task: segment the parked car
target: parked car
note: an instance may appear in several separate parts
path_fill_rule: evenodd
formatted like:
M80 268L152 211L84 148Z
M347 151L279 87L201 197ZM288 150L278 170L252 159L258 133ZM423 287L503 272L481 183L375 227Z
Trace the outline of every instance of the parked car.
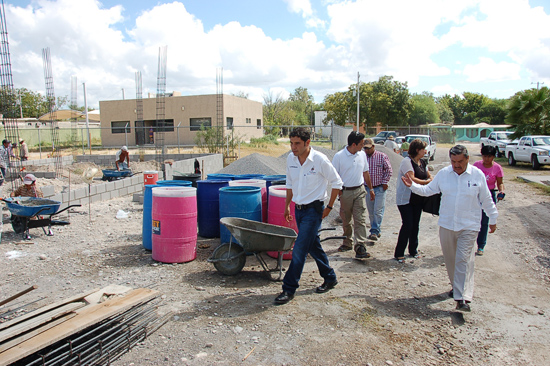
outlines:
M398 136L400 137L395 137L395 140L394 140L397 145L398 145L399 149L401 149L401 146L404 141L405 141L405 137L403 136Z
M374 137L372 139L375 144L382 144L382 146L389 137L390 136L394 136L395 139L398 135L397 132L393 131L383 131L379 133Z
M513 133L509 131L492 131L487 138L481 138L480 141L481 149L485 146L492 146L496 148L496 153L497 157L501 157L505 156L506 146L512 142L509 138Z
M508 144L506 147L506 155L508 159L508 163L511 167L517 163L515 162L525 162L530 163L533 169L535 170L539 169L541 165L550 164L550 136L522 136L517 144Z
M436 144L429 135L407 135L404 140L410 143L415 139L419 139L426 142L427 144L426 149L426 153L424 157L427 161L433 161L435 157L436 149Z

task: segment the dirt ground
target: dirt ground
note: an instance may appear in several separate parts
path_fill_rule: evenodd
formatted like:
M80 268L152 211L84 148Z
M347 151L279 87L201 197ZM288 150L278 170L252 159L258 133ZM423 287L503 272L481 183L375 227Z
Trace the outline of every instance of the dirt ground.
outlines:
M490 235L485 256L476 257L475 292L471 313L462 314L454 311L454 301L446 296L450 288L439 245L437 218L426 215L422 216L420 246L423 258L400 264L392 259L401 221L395 202L395 187L390 187L380 241L368 249L374 257L363 261L353 259L352 252L338 253L339 240L323 242L340 282L336 288L325 294L316 294L313 289L322 282L314 262L308 260L295 299L286 305L274 307L273 300L281 290L281 283L267 280L254 256L248 256L244 270L236 276L222 276L207 260L220 239L198 239L197 260L182 264L163 264L155 262L141 244L142 207L129 196L92 204L90 217L87 206L70 215L71 225L54 228L54 237L46 237L40 229L31 229L32 242L27 244L5 223L0 248L1 299L32 285L40 287L11 306L20 305L44 297L38 304L45 304L94 288L114 283L135 287L152 287L164 293L164 301L159 313L174 312L172 319L158 331L117 361L115 365L471 365L488 364L493 365L548 364L550 294L548 290L550 267L550 198L527 184L518 182L508 169L505 179L507 198L497 205L500 213L497 232ZM440 149L435 164L436 169L444 165L446 152ZM323 223L341 229L334 214ZM119 209L129 213L129 219L118 220L114 217ZM519 173L531 173L528 167L517 167ZM268 259L272 267L276 260Z

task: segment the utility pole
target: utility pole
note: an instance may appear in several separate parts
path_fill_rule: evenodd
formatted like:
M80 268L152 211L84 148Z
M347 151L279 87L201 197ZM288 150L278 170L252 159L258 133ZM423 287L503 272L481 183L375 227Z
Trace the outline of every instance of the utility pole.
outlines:
M536 84L537 86L537 90L539 89L539 85L543 85L546 83L542 82L543 83L539 82L531 82L531 84Z
M88 108L87 101L86 87L84 82L83 84L84 97L85 111L85 116L87 135L88 146L91 156L91 146L89 124Z
M125 100L125 92L123 87L122 90L122 100Z
M357 96L357 132L359 132L359 128L360 112L360 104L359 106L360 99L359 94L360 96L360 75L358 71L357 76L357 86L356 90Z

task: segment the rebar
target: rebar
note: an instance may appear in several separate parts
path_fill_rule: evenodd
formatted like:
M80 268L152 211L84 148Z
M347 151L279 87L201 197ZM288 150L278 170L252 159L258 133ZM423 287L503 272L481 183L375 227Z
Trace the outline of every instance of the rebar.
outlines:
M160 168L164 173L165 169L164 163L165 159L165 143L164 138L166 126L165 115L166 81L167 48L167 46L163 46L159 48L158 71L157 83L156 106L156 132L154 140L156 152L156 160L160 166Z

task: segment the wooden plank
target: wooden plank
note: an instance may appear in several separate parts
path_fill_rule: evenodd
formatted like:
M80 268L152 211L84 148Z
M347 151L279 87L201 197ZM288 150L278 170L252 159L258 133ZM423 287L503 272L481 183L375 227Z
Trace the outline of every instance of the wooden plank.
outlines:
M62 306L40 315L19 323L15 325L4 330L0 331L0 343L6 340L17 336L20 334L30 330L66 314L85 306L85 302L73 302Z
M83 293L79 294L75 296L65 299L49 305L40 308L34 311L0 324L0 330L5 329L23 321L51 310L66 304L80 300L93 293L99 290L98 289L94 289Z
M0 353L13 347L35 336L68 320L77 315L76 313L72 312L65 315L53 321L47 323L33 330L0 345Z
M34 353L58 341L68 337L101 321L130 309L132 307L145 302L159 295L158 291L150 289L135 289L127 294L123 297L114 297L102 303L98 304L89 305L77 310L77 316L28 340L4 352L0 353L0 366L5 366Z
M1 306L23 295L39 287L35 285L34 285L4 300L0 301L0 306Z

